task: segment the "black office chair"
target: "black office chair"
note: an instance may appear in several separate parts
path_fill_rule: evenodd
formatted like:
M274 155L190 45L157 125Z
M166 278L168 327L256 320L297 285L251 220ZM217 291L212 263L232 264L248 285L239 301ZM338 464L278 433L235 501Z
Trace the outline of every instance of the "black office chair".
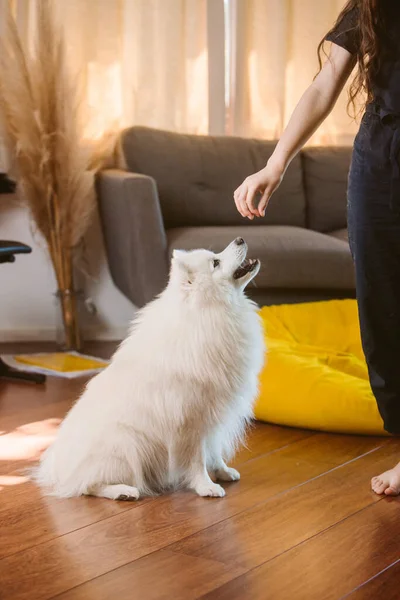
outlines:
M15 261L15 254L25 254L29 253L33 250L28 246L19 242L0 240L0 263L11 263ZM44 375L19 371L11 368L0 358L0 378L4 378L16 380L20 380L37 383L43 383L46 379ZM9 180L5 174L0 174L0 193L12 193L15 189L15 183Z
M23 253L31 253L32 249L28 246L19 242L11 241L0 240L0 263L5 263L7 262L11 263L15 261L15 255Z

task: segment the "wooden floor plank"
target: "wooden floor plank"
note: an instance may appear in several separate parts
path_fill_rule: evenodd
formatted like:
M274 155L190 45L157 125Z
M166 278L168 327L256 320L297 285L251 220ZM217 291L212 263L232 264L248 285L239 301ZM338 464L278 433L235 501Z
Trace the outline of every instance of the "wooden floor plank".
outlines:
M250 428L248 436L245 446L240 449L235 459L236 466L240 465L249 460L253 460L258 457L269 453L306 438L316 435L316 432L291 428L285 427L275 426L263 423L256 423Z
M38 421L52 417L63 418L66 412L79 395L87 381L84 377L70 380L53 377L48 377L45 383L40 385L0 379L0 431L10 430L25 423ZM52 351L57 351L57 347L53 343L33 344L29 343L25 344L0 344L0 353ZM85 352L103 358L108 359L116 348L117 342L98 342L94 343L86 343Z
M25 394L21 394L21 384L6 384L7 396L0 404L0 428L4 433L0 437L0 524L2 528L0 539L0 557L4 557L128 510L125 504L110 503L106 500L88 498L73 500L61 500L42 496L39 490L29 482L23 482L26 478L25 468L30 467L43 449L51 442L56 432L55 419L61 418L74 400L74 396L83 384L82 380L73 382L53 378L49 378L47 387L22 385ZM379 438L347 438L323 436L319 436L312 432L279 427L259 423L250 433L248 447L238 455L236 464L240 466L243 476L242 482L230 487L230 514L263 500L266 496L265 486L267 473L270 480L274 481L273 487L268 481L269 493L277 493L292 483L283 462L289 459L289 466L297 465L297 481L301 481L350 458L364 452L382 442ZM27 415L31 414L32 406L42 411L43 420L33 423L27 422ZM258 458L284 448L278 461L270 459L266 470L265 461ZM13 421L14 429L7 431L4 426L3 410L5 406L8 411L8 415ZM293 453L289 445L304 440ZM327 457L331 452L335 455L332 462ZM310 469L310 459L314 465L314 470ZM315 435L315 440L305 441ZM250 459L251 465L243 466ZM14 395L18 401L13 403Z
M20 425L10 432L5 431L0 438L0 522L4 533L0 538L0 558L53 538L127 510L127 504L110 503L109 501L90 498L65 501L50 497L43 497L39 490L28 482L24 483L27 478L26 470L54 438L56 431L52 418L36 423L26 423L25 419L26 411L18 412L13 418L18 420ZM292 442L310 437L313 433L266 425L262 425L250 431L248 448L244 449L244 454L239 456L240 463L245 462L247 458L261 456L267 452L276 450ZM55 407L45 403L43 408L52 411L47 414L63 416L70 404L69 399ZM52 379L60 394L70 393L70 384ZM28 386L29 393L24 397L28 405L32 400L32 390L35 394L39 386ZM16 390L12 384L8 384L11 391ZM5 422L0 418L1 425Z
M32 496L28 496L23 504L19 502L14 508L0 511L0 559L20 551L57 538L65 534L104 520L132 509L131 505L127 503L111 502L106 500L86 497L63 500L51 497L43 497L33 488L36 493ZM141 502L145 504L153 500L145 499ZM0 490L0 503L2 499Z
M393 455L384 448L360 459L360 468L353 462L320 478L277 498L272 499L264 504L221 523L167 548L184 556L207 559L213 562L223 563L234 572L244 572L257 566L332 525L366 506L378 501L377 497L359 487L361 478L360 474L363 469L369 470L365 462L371 462L374 468L379 468ZM101 589L113 589L116 595L123 595L136 571L128 565L98 578L79 587L71 593L64 596L69 599L95 598ZM338 481L343 483L340 496L336 492ZM156 552L151 559L157 564ZM162 578L168 574L157 572ZM352 480L356 473L356 480Z
M383 500L376 502L326 531L242 576L202 597L205 600L263 600L270 598L281 600L292 598L299 600L338 600L400 558L400 521L399 517L400 499L392 501ZM384 597L379 595L376 600Z
M44 385L37 385L14 383L10 384L0 380L0 431L10 431L23 425L53 418L63 418L84 387L86 380L82 378L69 381L65 380L61 382L55 378L49 378Z
M346 599L351 600L399 600L400 596L400 558L395 564L387 568L381 573L361 586L350 594L346 596Z
M217 509L210 511L209 500L199 499L203 512L210 513L207 525L229 517L289 488L299 484L370 450L383 441L370 438L340 437L332 437L322 434L297 442L271 454L264 455L241 465L242 481L227 486L227 497ZM87 498L62 500L50 497L43 497L38 489L30 481L20 485L7 487L0 491L0 523L2 534L0 538L0 557L8 556L24 549L55 538L114 515L130 510L131 505L115 503L103 499ZM170 497L148 500L144 502L156 502L158 506L176 502Z
M244 512L170 547L171 550L210 559L216 559L229 565L240 565L252 569L288 550L360 510L379 500L366 483L373 475L384 470L391 465L399 453L399 444L390 444L344 466L306 483Z
M202 499L190 493L178 493L155 499L147 504L135 503L130 510L47 542L9 556L0 560L0 589L14 600L25 599L48 598L142 557L230 517L247 508L270 497L320 474L375 447L377 442L370 438L329 436L324 434L303 440L274 453L246 463L241 468L243 479L239 482L229 486L227 498L221 499ZM13 527L2 530L3 552L7 552L7 539L13 545ZM51 517L57 520L57 511ZM29 525L25 520L24 530Z
M115 589L116 577L114 571L85 585L80 586L57 596L57 600L109 600L114 597L130 599L138 597L144 600L194 600L239 575L242 570L232 567L228 567L224 564L195 557L183 556L168 551L162 550L126 565L118 570L118 585Z
M232 578L246 571L280 554L362 509L379 501L378 497L369 492L365 483L365 474L385 467L388 461L393 460L394 448L384 447L306 484L245 513L227 520L168 548L179 556L203 559L213 564L225 564L224 576ZM138 564L153 564L159 580L179 577L179 559L176 559L176 568L172 566L166 572L159 565L159 554L166 552L162 550L144 559L131 563L86 583L63 595L65 599L106 598L110 590L119 597L124 597L129 586L137 582ZM189 586L185 592L186 578L176 592L179 597L197 598ZM150 583L142 589L152 598ZM208 581L207 587L211 591L215 583ZM159 592L162 599L169 596ZM165 590L162 584L158 590ZM340 485L340 495L336 492Z
M85 383L84 379L69 381L49 377L45 387L0 381L0 600L46 600L56 596L65 600L107 600L115 595L121 600L139 597L146 600L247 599L305 600L338 599L346 595L353 600L397 600L400 575L398 542L400 500L381 500L369 491L369 477L397 462L400 449L399 441L389 439L331 435L261 424L257 424L251 433L248 446L239 453L235 462L242 474L241 482L227 485L227 498L209 500L184 492L129 504L91 498L63 500L44 496L26 477L25 468L30 467L54 437L58 424L77 397ZM106 358L116 347L113 343L92 346L85 351ZM28 346L21 351L54 350L50 346L41 348Z

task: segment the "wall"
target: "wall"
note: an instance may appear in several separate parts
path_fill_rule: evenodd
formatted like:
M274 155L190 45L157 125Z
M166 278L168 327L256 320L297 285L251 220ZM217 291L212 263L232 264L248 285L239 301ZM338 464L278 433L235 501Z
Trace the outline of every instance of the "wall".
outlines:
M26 209L17 202L14 196L0 195L0 239L16 240L32 246L33 250L32 254L18 256L14 264L0 264L0 341L39 340L54 340L59 322L54 295L56 286L50 261L47 256L43 241L38 234L32 231L32 225ZM111 280L107 265L98 217L96 217L87 238L89 271L94 273L94 279L84 278L85 297L92 299L98 314L92 315L83 307L81 317L81 321L85 339L122 339L135 310L133 305L116 289Z

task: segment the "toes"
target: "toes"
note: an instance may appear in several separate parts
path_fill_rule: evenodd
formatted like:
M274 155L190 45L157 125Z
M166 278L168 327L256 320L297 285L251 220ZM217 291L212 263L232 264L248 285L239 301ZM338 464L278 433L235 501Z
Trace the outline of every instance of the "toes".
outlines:
M236 470L232 468L227 468L229 469L221 469L216 471L215 474L216 478L221 481L238 481L240 478L240 473Z
M232 468L229 471L230 480L232 481L236 481L240 480L240 473L236 470Z
M380 495L384 494L387 496L396 496L400 495L400 474L396 468L385 472L379 476L372 478L371 482L371 486L374 492Z
M400 493L399 489L398 489L394 487L390 486L383 492L388 496L398 496Z
M211 497L224 497L225 495L225 491L223 487L218 485L216 486L211 488L211 486L207 491L206 496Z
M214 485L207 485L200 487L199 486L196 490L197 494L203 497L221 497L225 496L225 491L221 486L217 484L212 484Z
M385 488L384 487L383 481L380 478L376 477L374 478L373 478L371 482L371 486L373 491L378 494L382 493L381 488Z
M381 485L382 485L383 481L378 477L374 477L371 481L371 486L373 489Z
M380 495L382 495L388 487L388 484L382 480L378 478L376 478L376 480L372 486L373 491L377 494Z
M117 497L117 501L132 501L137 500L137 498L139 497L130 495L122 494Z
M114 498L119 501L133 501L138 499L140 495L139 490L135 487L121 484L115 487L114 492Z

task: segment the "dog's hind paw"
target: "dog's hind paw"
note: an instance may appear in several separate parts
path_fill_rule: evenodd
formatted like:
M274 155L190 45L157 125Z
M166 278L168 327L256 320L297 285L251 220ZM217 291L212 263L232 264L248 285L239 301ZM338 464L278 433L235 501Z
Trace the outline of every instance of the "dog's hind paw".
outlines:
M218 484L214 483L206 483L202 485L198 485L195 489L195 491L199 496L206 497L221 497L225 496L225 491L223 487Z
M139 490L135 487L122 484L116 484L110 485L100 486L93 494L93 495L119 501L131 501L139 499Z
M115 499L118 501L132 501L137 499L139 497L131 495L121 494Z
M217 480L222 481L230 482L231 481L238 481L240 478L240 474L236 469L227 467L225 468L217 469L215 472L215 476Z

